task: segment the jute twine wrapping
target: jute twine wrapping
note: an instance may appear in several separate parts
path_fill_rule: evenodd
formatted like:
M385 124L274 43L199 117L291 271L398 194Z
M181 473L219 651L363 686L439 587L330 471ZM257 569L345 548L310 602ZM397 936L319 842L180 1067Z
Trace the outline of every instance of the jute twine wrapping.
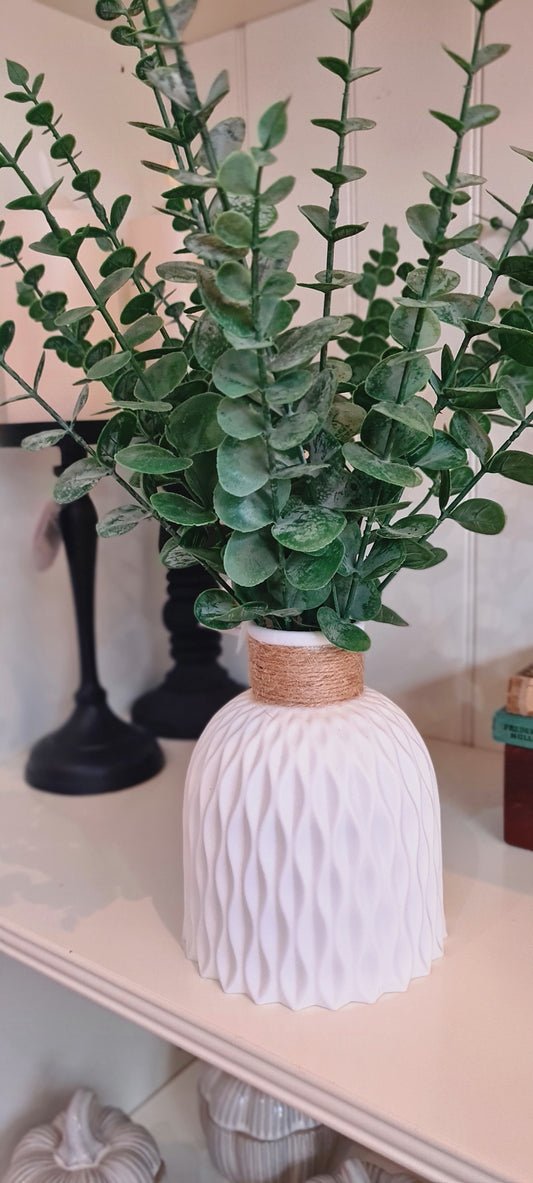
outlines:
M323 706L349 700L361 694L364 688L364 660L362 654L345 651L326 644L318 648L264 644L249 635L248 640L251 689L256 700L263 703L287 706Z

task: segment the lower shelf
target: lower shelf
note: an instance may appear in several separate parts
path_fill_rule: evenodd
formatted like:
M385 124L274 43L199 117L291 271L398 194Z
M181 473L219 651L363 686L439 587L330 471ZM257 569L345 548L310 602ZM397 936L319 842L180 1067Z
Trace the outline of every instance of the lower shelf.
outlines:
M200 1122L197 1095L197 1084L202 1065L200 1061L196 1060L189 1064L131 1114L132 1118L151 1132L159 1147L166 1169L164 1179L165 1183L227 1183L211 1163ZM361 1157L366 1163L375 1165L393 1173L403 1169L380 1156L360 1146ZM417 1176L421 1183L425 1182Z

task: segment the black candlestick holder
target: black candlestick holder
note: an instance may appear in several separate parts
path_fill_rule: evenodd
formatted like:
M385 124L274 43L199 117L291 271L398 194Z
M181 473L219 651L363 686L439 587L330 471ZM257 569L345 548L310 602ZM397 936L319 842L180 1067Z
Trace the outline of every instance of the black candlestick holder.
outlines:
M149 779L161 770L165 759L156 741L148 732L117 717L108 706L106 693L99 680L96 659L94 598L97 540L96 528L97 514L90 497L86 496L60 508L59 522L67 558L74 603L81 675L73 712L62 727L38 741L31 750L25 771L26 779L31 786L49 792L75 796L109 792L129 787ZM4 424L0 428L0 446L19 446L22 438L46 427L47 423ZM55 471L58 475L84 455L83 449L69 435L60 440L61 464ZM95 443L104 421L81 421L76 429L88 444Z
M132 707L132 719L160 737L179 739L197 739L212 717L221 707L245 688L234 681L223 667L218 664L221 651L221 641L218 633L200 626L194 615L194 601L202 591L213 586L212 578L198 564L184 569L169 571L167 575L167 599L163 611L163 620L170 637L170 648L173 665L159 686L141 696ZM167 535L161 530L160 545L166 541Z

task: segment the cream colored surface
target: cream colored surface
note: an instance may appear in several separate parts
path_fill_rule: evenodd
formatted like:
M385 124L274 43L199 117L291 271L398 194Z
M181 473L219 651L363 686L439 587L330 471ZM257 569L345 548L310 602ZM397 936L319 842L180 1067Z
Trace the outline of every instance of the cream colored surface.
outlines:
M167 771L150 784L103 798L72 800L42 796L23 786L17 760L4 768L1 780L0 893L1 947L10 954L177 1044L253 1082L436 1183L532 1183L533 1030L530 1019L533 988L533 872L529 853L504 846L501 836L501 758L437 742L431 746L443 800L445 891L448 937L445 954L428 979L413 983L405 995L384 998L372 1006L350 1006L334 1014L316 1008L295 1014L279 1006L257 1006L240 996L224 996L215 983L201 980L180 949L180 790L191 745L170 745Z
M192 42L207 38L224 31L301 4L305 0L200 0L197 10L187 29L187 40ZM106 27L95 14L95 0L39 0L42 4L59 10L71 16L96 24L101 28Z

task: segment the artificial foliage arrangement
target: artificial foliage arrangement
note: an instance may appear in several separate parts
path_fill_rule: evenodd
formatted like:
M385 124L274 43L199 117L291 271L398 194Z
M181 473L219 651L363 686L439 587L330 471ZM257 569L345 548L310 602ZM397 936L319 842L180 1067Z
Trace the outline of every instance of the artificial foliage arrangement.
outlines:
M61 126L40 74L32 82L24 66L9 61L10 102L26 104L28 131L16 148L0 144L0 166L16 173L24 192L7 209L42 211L47 233L30 250L68 258L88 293L84 307L68 307L65 293L47 290L45 265L33 261L21 238L0 229L0 255L16 271L18 299L47 335L34 379L18 374L9 363L14 322L0 326L0 367L56 421L56 428L27 439L27 448L47 447L75 428L91 382L102 382L109 392L110 419L92 450L58 479L54 494L60 505L80 497L110 474L132 497L99 522L101 537L124 533L152 515L170 535L160 557L170 569L201 562L213 578L213 590L201 593L195 608L201 623L226 630L245 620L277 630L318 630L341 650L364 651L371 642L361 623L372 620L399 626L405 623L381 597L401 569L426 569L447 557L433 540L440 523L450 519L467 530L497 535L506 521L500 504L477 495L477 485L488 471L532 485L533 457L514 446L533 419L533 260L528 252L516 254L533 213L533 185L519 210L498 199L512 217L498 257L481 245L482 223L461 225L460 212L484 178L461 172L461 149L470 132L498 118L496 106L471 102L475 75L509 50L506 44L484 44L485 14L500 0L466 0L478 10L473 48L469 57L447 49L464 82L459 112L430 112L449 128L454 148L443 178L427 173L428 201L406 210L414 248L423 251L416 264L399 263L396 230L385 226L382 244L357 275L336 266L336 245L366 228L340 221L342 189L357 182L365 170L344 163L347 137L374 127L371 119L349 117L350 90L376 69L353 65L357 30L372 10L372 0L331 10L346 30L346 58L322 57L319 63L339 79L339 112L312 120L331 133L332 158L312 171L324 180L325 204L300 207L324 243L324 268L315 276L296 277L289 268L298 232L276 229L277 207L293 189L294 177L275 175L275 150L287 132L287 100L277 101L261 116L252 148L244 150L245 124L238 116L217 122L216 108L230 89L225 69L216 77L207 96L200 96L181 39L197 2L97 0L97 15L113 24L112 39L136 52L139 83L153 90L156 122L136 125L174 154L173 166L144 161L165 178L160 217L171 217L177 248L172 260L140 259L119 233L131 198L119 195L108 211L98 197L100 171L80 165L75 136ZM51 159L66 170L75 194L86 199L88 223L71 234L54 215L54 196L63 178L41 193L24 169L24 152L36 130L44 132ZM83 376L71 422L67 423L40 393L47 350ZM463 293L452 261L458 252L483 264L487 280L482 296ZM365 316L335 314L335 293L351 284L367 307ZM317 291L317 318L298 326L298 285ZM89 275L83 261L86 240L95 238L104 255L99 276ZM514 301L500 315L490 300L499 279L511 280ZM117 320L107 302L120 290L128 297ZM504 443L494 449L490 434L495 424L509 430ZM439 345L442 325L454 326L455 345ZM404 287L393 300L382 294L398 275ZM175 285L190 284L189 302L175 301Z

